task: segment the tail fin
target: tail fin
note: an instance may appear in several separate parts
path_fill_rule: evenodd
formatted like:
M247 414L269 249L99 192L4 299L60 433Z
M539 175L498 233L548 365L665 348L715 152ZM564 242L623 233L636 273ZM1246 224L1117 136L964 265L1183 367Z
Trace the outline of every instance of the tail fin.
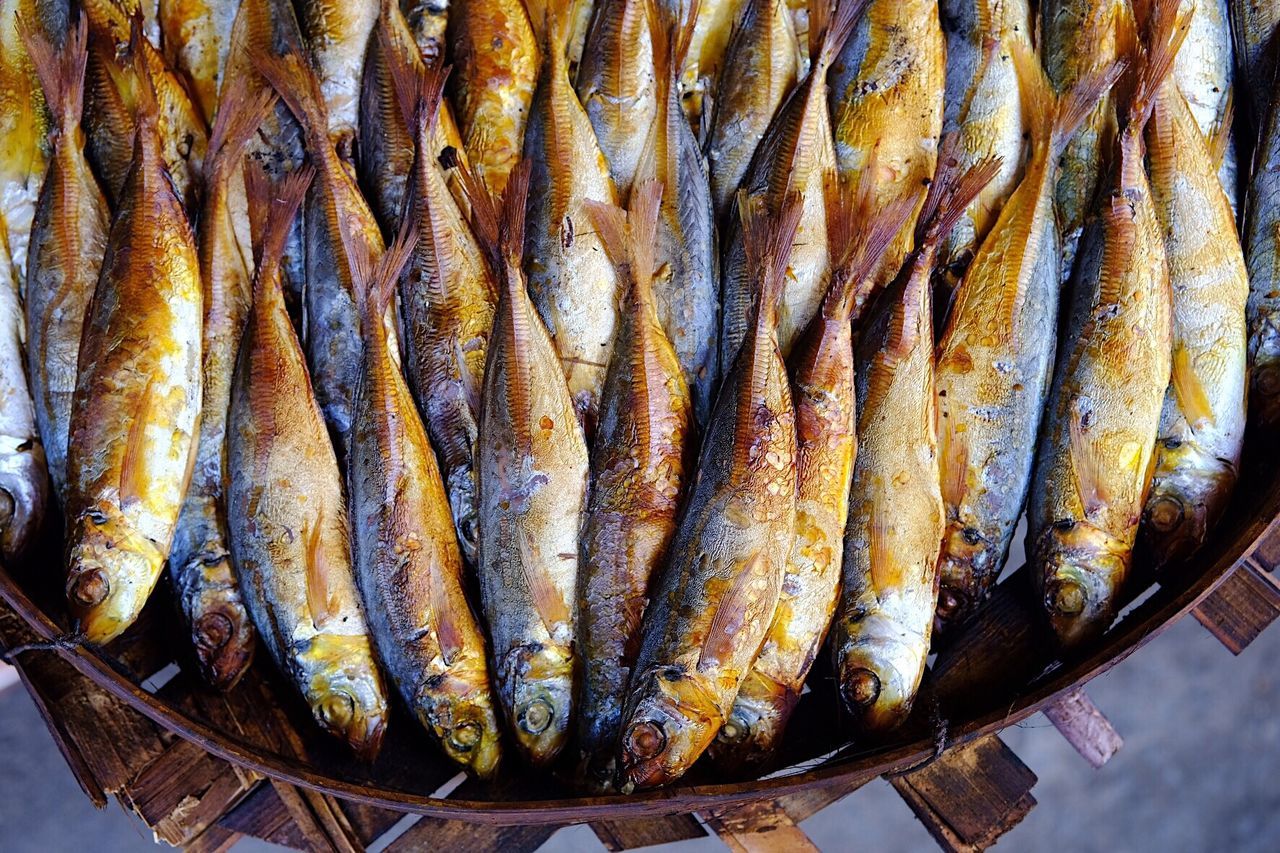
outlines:
M509 267L519 268L523 259L526 220L526 208L530 182L530 164L523 160L510 174L507 186L502 196L501 209L498 232L498 243L503 261Z
M502 219L502 200L494 196L485 183L468 164L459 159L454 163L462 190L470 210L470 225L480 247L484 253L495 281L501 281L503 258L500 235Z
M701 0L688 0L688 5L681 4L679 0L647 0L646 9L653 55L653 60L659 107L660 111L669 100L691 46ZM678 3L676 9L669 8L668 2Z
M339 227L344 248L351 265L355 299L367 334L371 339L384 333L382 318L392 298L400 275L416 247L417 230L412 218L405 216L402 220L397 236L382 254L381 258L375 261L366 243L355 239L344 220L340 220Z
M1003 161L998 157L987 157L961 173L955 152L959 136L955 131L944 138L938 160L938 165L919 216L915 236L915 244L922 249L940 245L974 199L998 172Z
M225 178L240 161L246 146L275 105L276 96L269 88L254 86L243 76L238 76L224 84L213 126L205 162L206 184L211 185Z
M69 33L64 46L59 50L46 37L41 28L19 16L18 29L35 69L54 119L55 126L62 127L69 123L79 123L82 113L88 50L88 20L81 12L75 29Z
M328 144L327 127L327 110L317 77L303 56L293 51L279 56L265 51L251 54L253 64L283 100L304 130L309 148L323 140ZM320 156L319 152L312 152L313 157Z
M136 80L136 128L139 133L144 126L154 129L159 122L159 106L156 92L145 57L144 53L150 46L145 36L143 19L140 10L131 17L131 31L129 43L130 65L131 71Z
M811 0L809 26L810 54L813 58L811 74L821 74L825 77L826 70L840 53L870 0Z
M1120 127L1140 132L1150 117L1160 87L1172 71L1177 54L1189 30L1194 7L1185 13L1181 11L1182 0L1132 0L1133 20L1123 20L1117 29L1117 40L1122 54L1134 57L1124 79L1118 87ZM1144 45L1138 35L1139 27L1145 39Z
M1059 159L1076 131L1123 72L1127 62L1122 59L1093 70L1077 81L1076 85L1060 97L1056 95L1039 58L1030 44L1023 40L1017 40L1013 48L1013 56L1022 92L1023 107L1028 116L1035 146L1048 145L1050 158Z
M876 284L873 275L885 253L901 231L919 202L919 191L906 192L877 208L875 202L873 168L862 169L857 181L840 181L829 205L828 237L833 257L833 278L823 305L823 315L830 320L847 323L857 318L869 300L870 290Z
M434 132L442 102L444 88L451 69L439 60L424 64L398 50L392 34L385 20L381 20L378 27L379 43L391 73L394 90L403 117L408 127L415 131L415 138L420 141Z
M592 222L600 234L607 253L616 265L629 267L631 287L646 301L651 287L655 264L656 233L663 189L662 181L652 180L638 185L631 192L629 211L624 211L617 206L589 200L586 205Z
M739 190L738 201L748 268L761 277L756 310L756 324L763 323L772 326L776 321L779 300L784 289L795 237L803 208L799 193L789 193L777 215L770 215L766 210L765 200L761 197L749 197L746 192Z
M266 288L280 287L280 261L293 221L315 173L314 167L307 165L287 175L276 185L260 167L246 167L245 173L255 264L254 298L258 301Z

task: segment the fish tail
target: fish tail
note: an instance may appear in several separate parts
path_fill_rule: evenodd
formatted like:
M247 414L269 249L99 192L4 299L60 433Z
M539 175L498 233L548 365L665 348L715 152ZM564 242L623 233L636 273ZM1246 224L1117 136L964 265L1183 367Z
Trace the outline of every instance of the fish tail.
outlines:
M915 238L916 246L933 248L941 244L975 198L1000 169L1002 161L999 157L988 157L974 164L964 171L960 172L960 162L955 153L959 137L954 131L943 140L937 169L920 212Z
M70 123L79 124L82 113L88 50L88 26L87 19L81 11L76 27L68 34L65 44L60 48L53 45L38 26L18 16L18 29L45 94L45 99L57 126L64 127Z
M530 441L528 353L532 331L530 315L534 313L527 291L521 267L523 252L526 210L531 170L528 160L520 162L512 171L502 197L501 214L498 230L498 251L502 260L502 281L506 282L507 315L510 325L510 345L508 351L508 390L515 434L519 443Z
M245 174L255 261L254 297L257 302L265 295L266 289L280 286L279 268L285 245L298 209L315 173L314 167L306 165L274 183L260 167L245 168Z
M1173 69L1176 56L1189 30L1194 5L1186 12L1181 12L1182 0L1131 0L1133 19L1122 16L1118 28L1118 42L1121 47L1120 55L1133 57L1122 86L1121 96L1120 127L1139 134L1150 117L1160 88ZM1145 34L1145 45L1137 33L1140 26Z
M875 202L875 169L873 164L859 171L858 179L838 179L828 207L828 238L834 261L832 283L824 300L823 311L826 319L848 322L867 304L875 280L872 275L884 254L900 232L919 201L917 190L908 191L878 207Z
M827 69L845 45L869 0L810 0L810 55L815 57L811 73L825 75Z
M230 173L240 161L246 146L274 106L277 97L269 88L251 87L247 77L237 76L224 85L212 130L206 160L207 183L212 185Z
M448 165L455 169L470 212L469 220L473 233L489 264L491 272L497 280L501 277L503 259L500 235L502 215L502 201L494 196L484 181L467 162L455 156Z
M656 235L664 184L657 180L649 180L632 188L628 212L615 205L589 200L585 203L593 224L599 232L606 252L615 265L628 267L629 273L627 277L633 295L639 303L647 305L652 303L652 280L655 264Z
M284 101L286 105L302 127L308 142L308 148L321 143L327 144L327 111L316 75L303 56L295 52L289 52L282 55L261 51L251 55L252 63ZM313 151L312 157L319 155Z
M369 339L383 339L383 316L394 293L395 286L403 269L416 246L417 230L412 217L404 215L396 237L379 259L374 260L367 242L355 239L344 218L339 220L339 227L342 243L350 265L355 299Z
M156 90L147 67L143 52L147 48L142 15L140 11L131 16L131 31L128 50L130 55L130 69L136 80L136 134L143 136L143 127L149 128L153 137L159 120L159 105Z
M401 114L409 127L416 130L419 142L433 131L439 114L444 86L450 71L450 67L443 67L439 60L425 65L425 69L397 50L390 27L384 15L379 21L377 36L381 50L391 72L393 88Z
M777 215L770 215L766 210L766 201L761 197L749 197L745 191L739 190L738 203L742 223L743 241L749 269L760 277L755 324L771 327L776 323L779 303L785 284L795 237L803 207L799 193L789 193Z

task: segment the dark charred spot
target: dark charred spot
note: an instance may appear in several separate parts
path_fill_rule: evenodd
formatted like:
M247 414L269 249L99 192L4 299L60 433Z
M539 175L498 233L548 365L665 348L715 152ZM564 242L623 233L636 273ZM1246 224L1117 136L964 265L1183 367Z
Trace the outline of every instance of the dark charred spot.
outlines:
M575 239L575 232L573 220L570 216L566 215L563 221L561 231L561 249L567 251L573 246Z
M459 164L458 152L454 146L446 146L441 152L438 158L439 165L446 170L457 168Z
M967 544L976 545L983 540L979 531L973 527L965 527L962 532L962 537Z
M1061 531L1071 531L1077 523L1074 519L1066 518L1054 521L1053 524L1054 529Z

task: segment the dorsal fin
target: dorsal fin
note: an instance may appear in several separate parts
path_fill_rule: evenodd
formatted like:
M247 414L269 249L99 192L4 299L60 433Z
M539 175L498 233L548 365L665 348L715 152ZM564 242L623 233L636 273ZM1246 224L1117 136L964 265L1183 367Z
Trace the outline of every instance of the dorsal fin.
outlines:
M68 33L65 43L61 48L54 46L36 24L18 15L18 30L39 79L48 107L53 115L55 128L62 128L69 124L79 124L82 115L88 50L88 21L81 11L75 28Z
M315 173L314 167L306 165L273 184L259 166L246 167L245 174L255 261L254 297L257 302L264 294L264 289L280 287L280 261L292 223Z
M828 237L833 263L832 280L823 304L823 315L830 320L846 322L856 319L869 301L869 289L875 285L874 273L884 254L903 228L919 201L918 191L906 192L877 208L875 201L874 163L860 171L857 181L836 179L834 191L828 193Z
M224 84L211 134L204 167L206 185L212 185L224 179L239 164L246 146L274 106L276 98L274 92L264 87L251 87L245 76L237 76Z

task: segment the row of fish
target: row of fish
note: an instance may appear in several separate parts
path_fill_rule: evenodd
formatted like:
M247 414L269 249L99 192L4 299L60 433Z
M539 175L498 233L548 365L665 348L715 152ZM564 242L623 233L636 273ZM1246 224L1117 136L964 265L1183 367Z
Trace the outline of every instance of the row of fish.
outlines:
M133 623L166 565L207 680L229 690L262 644L326 727L367 757L378 752L394 690L451 758L487 778L509 746L538 766L570 753L582 784L605 791L674 781L706 751L722 768L758 768L773 758L816 656L829 644L846 710L870 734L902 723L920 686L934 631L956 631L989 595L1026 507L1030 569L1057 637L1070 648L1103 632L1123 602L1135 551L1156 568L1192 557L1223 513L1237 474L1247 403L1262 428L1280 419L1279 110L1270 63L1277 4L1140 0L968 0L708 1L672 8L666 0L458 0L447 6L274 0L151 5L130 0L3 0L0 135L1 283L0 546L14 560L38 537L51 485L66 521L68 603L86 640L106 643ZM1242 248L1235 222L1240 173L1248 173ZM1234 90L1248 118L1232 122Z

